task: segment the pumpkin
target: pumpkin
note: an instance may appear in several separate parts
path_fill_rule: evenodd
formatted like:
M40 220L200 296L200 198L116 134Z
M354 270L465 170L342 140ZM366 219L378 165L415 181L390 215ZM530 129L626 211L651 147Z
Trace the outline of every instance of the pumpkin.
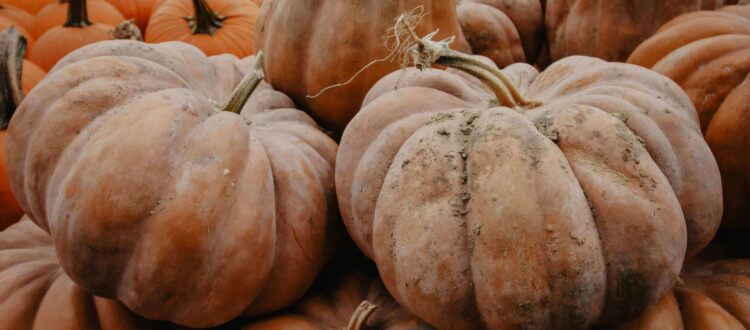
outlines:
M311 113L325 127L340 133L349 121L358 111L369 88L382 77L400 67L398 61L380 61L355 74L372 61L385 58L391 52L383 44L382 38L394 24L394 20L401 12L422 6L425 14L417 28L417 32L423 34L439 30L437 38L458 36L457 48L469 52L469 47L463 37L457 19L455 2L451 0L402 0L384 1L380 0L348 1L326 0L316 1L266 0L261 7L255 38L257 47L270 55L264 66L268 81L276 88L290 96L297 105ZM354 76L352 81L313 97L327 87L347 81Z
M501 71L480 59L452 51L444 44L422 39L411 51L438 64L462 68L480 78L449 70L393 72L374 85L365 99L363 107L344 132L337 159L336 184L341 215L353 240L376 264L389 293L407 310L440 329L523 328L583 328L597 323L613 324L636 316L670 290L681 269L684 257L695 254L711 240L721 219L721 185L717 165L701 135L694 107L683 91L667 78L640 67L576 55L555 63L541 74L528 64L514 64ZM428 68L432 62L418 63L419 68Z
M289 310L278 315L250 323L242 330L258 330L317 329L321 330L332 329L344 329L415 330L429 330L433 328L419 320L399 306L388 293L380 280L359 272L355 272L330 279L322 277L309 294Z
M33 33L34 37L39 38L47 31L54 28L65 24L68 18L69 6L68 0L49 5L44 8L35 16ZM124 21L125 17L112 5L107 2L100 0L86 0L87 4L87 16L92 23L99 23L109 26L114 26Z
M681 14L702 9L712 9L722 7L724 0L655 0L651 1L627 0L547 0L545 16L550 53L553 61L572 55L585 55L598 57L610 61L625 61L638 44L648 38L664 23Z
M167 325L142 318L129 311L120 302L93 296L71 281L63 271L57 259L53 243L48 234L28 218L24 219L0 233L0 303L0 312L4 313L0 321L0 328L5 329L138 329L164 329Z
M0 109L0 231L19 220L23 213L12 192L6 170L5 149L6 129L9 121L23 97L41 77L36 76L39 74L31 63L23 59L26 49L26 41L15 28L11 27L0 33L0 77L2 105ZM45 73L41 72L42 78Z
M145 36L145 42L156 43L168 41L181 41L189 43L199 48L208 55L214 55L229 53L239 57L245 57L250 55L254 52L253 39L253 32L258 11L258 6L247 0L168 0L161 4L151 18Z
M639 46L629 58L629 62L650 68L676 81L687 92L698 111L703 132L718 162L724 184L724 220L721 225L731 231L750 229L750 141L750 98L750 60L750 6L729 6L716 11L704 11L687 14L674 19L661 28L659 32Z
M7 146L11 184L27 214L51 235L63 267L73 280L94 295L120 300L133 311L150 319L171 321L185 326L206 327L221 324L240 315L258 315L289 306L304 295L331 252L337 222L333 176L336 145L307 115L295 109L290 99L261 81L253 57L241 60L229 55L208 58L194 46L179 42L151 45L136 41L116 40L89 45L65 57L21 104L10 125Z
M15 23L18 27L22 28L27 31L31 31L31 28L33 25L34 16L30 14L24 10L13 6L0 3L0 17L7 19Z
M542 42L544 38L544 23L542 7L539 0L464 0L457 8L459 22L474 54L486 56L493 60L498 67L502 67L519 62L535 63L541 50Z
M43 34L31 48L29 59L45 71L50 71L55 64L66 55L71 52L86 45L100 41L111 39L110 31L114 29L112 26L98 23L91 23L88 18L87 4L88 0L69 0L68 15L68 19L63 25L52 28Z
M684 272L681 283L669 294L662 298L658 304L652 307L638 319L617 328L623 330L635 329L644 330L679 329L710 329L743 330L750 327L750 307L747 303L750 299L750 279L748 275L750 271L750 259L726 259L692 267Z
M152 13L155 10L156 6L161 0L106 0L110 3L115 6L124 17L128 19L134 19L136 24L141 31L145 32Z
M4 5L9 5L23 10L33 15L35 14L44 7L55 2L59 0L0 0L0 3Z

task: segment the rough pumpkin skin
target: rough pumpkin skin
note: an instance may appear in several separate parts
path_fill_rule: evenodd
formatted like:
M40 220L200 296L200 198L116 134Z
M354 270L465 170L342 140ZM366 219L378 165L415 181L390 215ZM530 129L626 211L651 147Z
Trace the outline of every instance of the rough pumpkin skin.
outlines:
M389 330L433 330L433 328L419 320L398 305L388 293L380 280L358 272L353 273L331 280L321 278L321 282L301 301L294 306L289 312L262 320L251 323L242 330L330 330L349 329L362 330L366 329ZM362 314L358 308L364 301L375 307L371 314Z
M62 330L93 329L112 330L165 329L169 324L147 320L133 313L117 301L96 297L88 293L69 279L62 269L58 261L52 240L47 233L28 218L24 218L18 223L0 233L0 312L3 316L0 320L0 329L58 329Z
M711 262L707 264L691 267L683 272L682 281L671 293L667 295L656 305L652 307L638 319L617 328L621 330L653 330L710 329L743 330L750 327L750 282L750 259L729 259Z
M485 56L493 60L496 65L501 68L511 64L520 62L535 63L540 53L544 36L544 24L542 3L538 0L464 0L457 7L458 18L463 32L472 49L473 54Z
M698 111L703 132L718 162L724 184L725 213L722 227L731 230L750 230L750 130L750 32L750 6L729 6L716 11L695 12L678 17L664 25L659 32L639 46L629 59L630 63L648 67L673 79L687 92Z
M680 87L656 73L631 65L611 63L588 57L572 57L558 62L541 74L527 64L515 64L503 70L527 100L542 102L543 106L514 109L493 106L494 96L477 80L452 70L394 72L377 83L368 94L363 107L344 132L337 160L336 181L339 204L347 229L360 248L375 261L388 290L401 305L435 327L449 329L506 328L583 328L597 323L612 324L636 316L670 290L681 269L686 252L691 256L707 244L717 229L721 215L721 187L717 165L701 135L694 108Z
M663 24L675 17L685 13L699 10L720 8L725 0L547 0L545 15L548 39L552 62L571 55L584 55L597 57L610 61L625 61L638 44L652 35Z
M268 0L263 2L255 32L257 49L261 49L270 56L263 64L269 83L292 98L296 104L313 115L325 127L340 133L361 107L365 94L380 78L399 68L399 61L385 61L372 66L365 70L347 85L330 90L315 98L307 98L330 86L347 81L366 65L372 61L386 57L390 51L383 45L383 37L399 15L422 5L426 14L417 28L417 33L423 35L438 30L437 40L457 35L456 49L470 51L457 20L455 0L375 0L353 1L328 0L312 1L283 0Z
M51 235L63 267L74 281L95 295L119 299L132 310L148 318L197 327L219 325L239 315L257 315L290 305L306 292L330 253L335 236L336 218L333 171L337 145L286 97L261 81L239 115L218 109L254 64L254 58L239 60L229 55L208 58L195 47L177 42L151 45L133 41L109 41L87 46L64 58L26 98L11 122L7 146L11 183L25 212Z

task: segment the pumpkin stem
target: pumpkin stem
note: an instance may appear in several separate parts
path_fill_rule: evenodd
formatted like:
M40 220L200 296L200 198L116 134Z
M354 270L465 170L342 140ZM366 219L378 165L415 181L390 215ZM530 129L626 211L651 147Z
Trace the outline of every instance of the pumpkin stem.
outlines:
M88 17L87 4L87 0L68 0L68 5L67 20L63 26L66 27L74 27L81 28L92 25L92 24Z
M263 70L262 70L264 54L260 50L256 56L253 71L246 75L233 92L231 98L221 107L222 111L227 111L239 114L247 101L255 89L264 78Z
M0 74L2 74L0 81L0 98L2 98L2 108L0 108L0 130L6 129L14 112L24 96L21 87L21 78L23 59L27 45L26 40L13 26L0 33Z
M411 40L407 42L402 41L399 46L404 58L411 54L412 62L415 67L421 70L427 70L434 64L442 65L466 72L479 79L492 89L498 100L500 105L521 110L521 107L537 106L541 103L526 100L510 80L501 70L472 56L450 49L449 45L454 39L453 37L438 41L431 40L438 31L429 34L421 38L417 36L415 31L416 25L414 17L420 12L413 12L400 15L396 20L396 25L393 29L398 41L402 35Z
M129 40L144 41L140 30L135 23L134 19L129 19L117 25L114 29L109 31L113 38L119 40Z
M358 307L353 314L347 326L346 330L360 330L365 329L368 320L378 307L374 304L368 301L363 301Z
M194 9L195 11L194 16L184 18L188 23L191 30L192 34L203 34L214 35L218 29L223 26L223 22L226 18L225 16L221 16L215 13L204 0L193 0Z

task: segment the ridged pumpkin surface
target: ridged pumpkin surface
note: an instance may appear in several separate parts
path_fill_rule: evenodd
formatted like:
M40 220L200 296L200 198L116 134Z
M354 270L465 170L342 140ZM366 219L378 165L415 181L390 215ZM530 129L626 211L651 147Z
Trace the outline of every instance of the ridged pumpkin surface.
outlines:
M8 146L10 179L25 211L51 235L63 267L75 282L94 294L118 299L135 312L148 318L201 327L223 324L241 314L256 315L291 305L309 288L332 248L336 218L333 173L336 144L286 97L262 82L239 114L217 110L254 64L254 58L239 60L230 55L208 58L194 46L177 42L152 45L134 41L108 41L85 47L68 56L27 96L11 122Z
M610 324L632 318L666 294L676 280L686 254L693 255L711 241L721 218L721 184L717 166L701 134L694 108L680 87L664 77L640 67L584 57L570 57L551 66L541 74L527 64L515 64L503 70L527 100L542 102L542 106L518 109L492 106L495 98L478 80L450 70L394 72L372 87L361 110L344 132L337 160L336 183L341 214L353 239L366 254L375 261L388 291L407 309L437 328L464 329L519 327L576 329L599 323Z

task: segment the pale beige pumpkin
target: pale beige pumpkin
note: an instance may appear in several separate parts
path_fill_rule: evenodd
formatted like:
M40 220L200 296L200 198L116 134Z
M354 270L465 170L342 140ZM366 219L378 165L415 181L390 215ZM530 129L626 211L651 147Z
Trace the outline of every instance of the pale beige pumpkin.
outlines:
M492 91L478 80L452 70L395 72L379 81L370 91L361 110L344 132L337 160L336 183L342 217L355 242L376 263L388 290L405 308L435 327L449 329L507 328L584 328L598 323L613 324L634 317L671 290L686 256L699 252L714 236L721 217L721 185L717 165L701 134L694 106L679 86L664 77L643 68L580 56L558 61L541 74L527 64L514 64L502 71L480 60L431 43L419 49L429 49L437 64L462 67L491 83ZM506 74L509 82L499 82Z
M241 314L255 315L279 309L297 301L311 284L331 251L337 219L332 176L337 145L306 115L296 109L290 99L261 82L239 114L218 109L240 110L243 99L233 99L230 107L218 107L232 96L247 96L247 83L259 83L256 71L243 85L242 92L231 94L244 75L253 71L254 58L240 60L228 55L209 58L192 45L176 42L151 45L133 41L109 41L88 46L65 58L22 103L9 128L8 151L11 182L25 211L52 236L63 267L75 282L94 294L118 299L134 311L149 318L202 327L221 324Z

